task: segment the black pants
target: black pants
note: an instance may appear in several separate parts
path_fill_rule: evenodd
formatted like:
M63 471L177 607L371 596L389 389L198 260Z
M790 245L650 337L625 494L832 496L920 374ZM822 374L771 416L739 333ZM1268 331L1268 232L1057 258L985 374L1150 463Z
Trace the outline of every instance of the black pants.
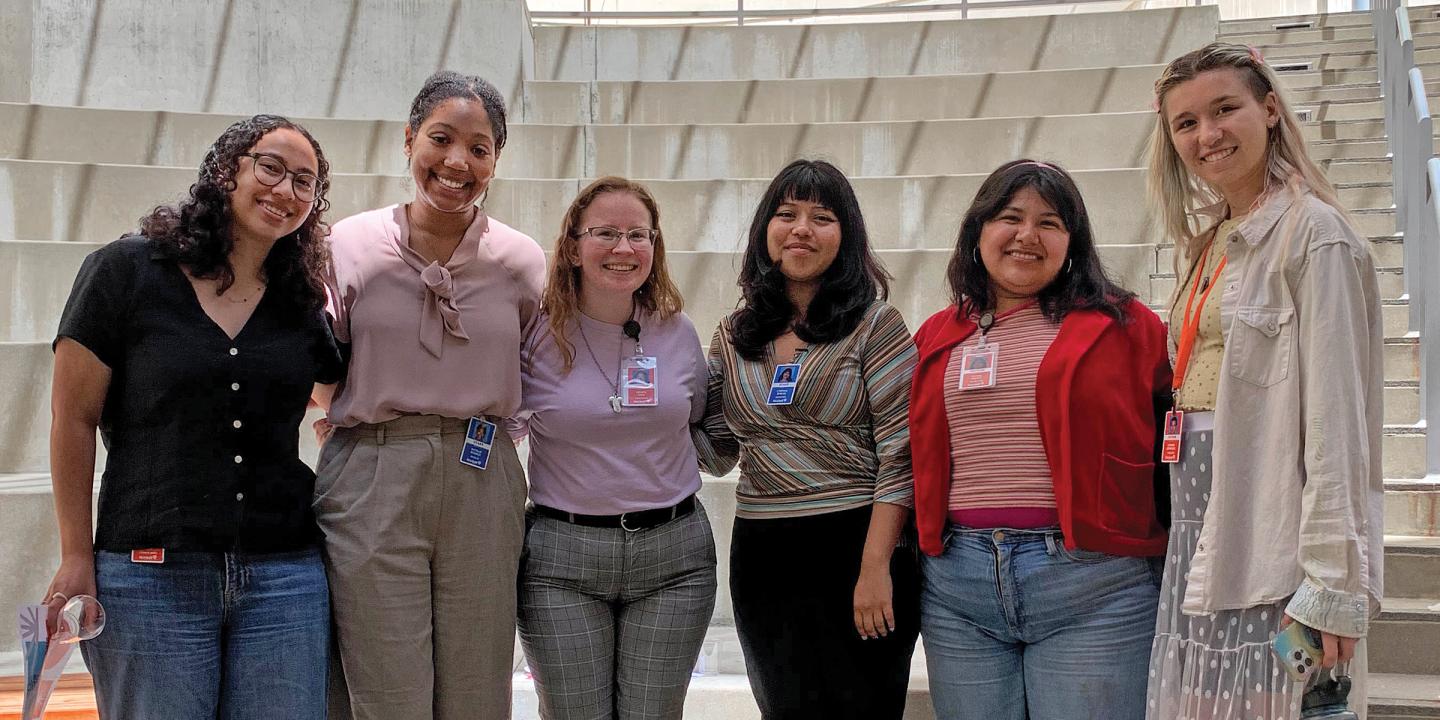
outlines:
M853 595L871 514L869 507L805 517L735 521L731 550L730 583L737 628L753 690L764 720L827 719L900 720L904 709L911 659L919 629L918 576L913 546L897 548L890 560L896 630L879 640L861 640L853 621Z

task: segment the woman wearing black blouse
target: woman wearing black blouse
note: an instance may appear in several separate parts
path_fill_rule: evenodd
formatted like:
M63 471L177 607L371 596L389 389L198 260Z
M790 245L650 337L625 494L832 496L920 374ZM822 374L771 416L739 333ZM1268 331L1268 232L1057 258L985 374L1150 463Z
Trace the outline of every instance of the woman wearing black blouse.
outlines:
M328 637L328 594L311 504L315 475L298 457L298 429L314 384L332 384L342 375L339 354L323 317L327 164L319 146L304 129L280 117L261 115L231 125L210 148L187 198L174 207L160 206L141 221L140 233L114 242L88 256L76 279L55 340L51 468L61 535L62 563L46 595L52 608L77 594L95 594L107 610L107 630L81 648L94 679L101 719L324 719ZM97 426L108 449L92 543L91 504Z

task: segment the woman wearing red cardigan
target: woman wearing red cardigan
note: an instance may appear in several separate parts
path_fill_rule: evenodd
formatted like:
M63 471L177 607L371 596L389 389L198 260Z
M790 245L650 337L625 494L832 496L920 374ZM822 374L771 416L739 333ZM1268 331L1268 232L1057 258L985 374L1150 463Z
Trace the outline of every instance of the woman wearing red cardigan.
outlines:
M1170 371L1164 325L1142 303L1107 279L1096 250L1083 200L1070 175L1052 164L1023 160L1004 165L985 180L964 220L947 275L954 304L931 317L915 334L919 357L912 385L910 412L916 517L923 557L922 625L933 703L941 720L1139 720L1144 717L1146 678L1166 535L1161 519L1168 518L1168 470L1158 459L1159 420L1170 406Z

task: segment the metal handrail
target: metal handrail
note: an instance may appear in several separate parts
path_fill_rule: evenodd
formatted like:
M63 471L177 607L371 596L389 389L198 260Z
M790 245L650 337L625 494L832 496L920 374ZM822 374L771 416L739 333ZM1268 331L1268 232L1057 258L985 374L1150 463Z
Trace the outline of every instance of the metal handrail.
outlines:
M745 9L743 0L737 0L736 10L646 11L530 11L529 16L534 20L565 20L590 22L596 20L711 20L732 21L742 26L749 20L775 20L940 12L960 12L962 18L968 18L970 11L1001 8L1036 7L1063 5L1079 5L1102 2L1123 2L1127 0L964 0L960 2L935 3L920 5L886 5L800 9ZM1198 6L1202 4L1202 0L1188 0L1183 4ZM1208 4L1217 0L1203 0Z
M1440 279L1440 158L1434 157L1434 130L1422 71L1414 63L1414 41L1407 8L1401 0L1378 0L1372 11L1386 128L1392 166L1392 186L1397 230L1404 236L1404 273L1410 332L1419 339L1420 428L1435 422L1437 428L1426 433L1425 470L1428 478L1440 481L1440 387L1433 387L1440 382L1440 293L1434 283Z
M1440 392L1426 392L1435 382L1440 381L1440 350L1436 350L1434 340L1440 337L1440 312L1429 312L1423 319L1425 325L1421 328L1420 379L1420 424L1424 427L1429 419L1440 418ZM1440 266L1440 158L1431 157L1426 164L1426 194L1425 233L1419 239L1422 246L1420 272L1429 271L1428 277L1433 281L1440 278L1434 271ZM1425 466L1427 479L1440 479L1440 426L1439 422L1436 429L1427 428L1426 439ZM1407 244L1413 239L1407 238Z

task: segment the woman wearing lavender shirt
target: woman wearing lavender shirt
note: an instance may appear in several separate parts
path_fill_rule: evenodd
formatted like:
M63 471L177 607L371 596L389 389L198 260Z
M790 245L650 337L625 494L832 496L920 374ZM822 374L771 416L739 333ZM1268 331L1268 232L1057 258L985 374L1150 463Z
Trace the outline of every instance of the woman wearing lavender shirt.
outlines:
M597 179L574 200L562 222L539 320L530 329L522 349L522 408L519 419L531 442L528 464L531 498L519 590L519 628L545 718L680 718L690 676L716 601L716 555L710 525L696 495L701 483L690 429L704 414L707 371L698 336L666 271L657 205L645 187L619 177Z

